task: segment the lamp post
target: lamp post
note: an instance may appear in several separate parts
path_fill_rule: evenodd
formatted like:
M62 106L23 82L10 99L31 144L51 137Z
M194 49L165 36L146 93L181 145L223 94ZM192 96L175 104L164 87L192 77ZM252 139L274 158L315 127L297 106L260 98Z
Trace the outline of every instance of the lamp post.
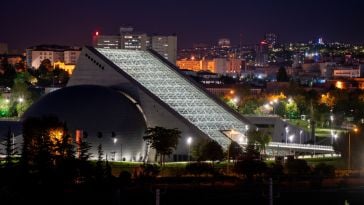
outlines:
M192 137L188 137L186 143L187 141L188 149L188 160L190 163L191 159L190 148L192 141Z
M334 140L333 125L334 118L333 114L332 116L331 114L330 117L331 125L330 123L331 131L331 143L333 146Z
M18 100L18 101L20 105L20 110L19 108L20 113L18 113L18 114L20 117L23 111L23 106L24 98L23 97L19 97Z
M287 145L287 139L288 141L287 137L288 138L289 127L287 127L289 126L285 127L285 137L286 139L285 140Z
M272 105L273 113L274 116L275 114L275 110L276 112L275 105L276 104L278 103L278 99L275 99L271 101L270 100L269 104Z
M287 138L289 138L290 143L292 143L294 139L294 135L291 135ZM288 154L291 154L292 150L291 152L291 147L289 151L290 153Z
M230 146L228 146L227 151L227 160L226 173L229 174L229 168L230 154ZM234 131L232 128L229 133L230 137L229 135L230 139L232 139L232 136Z
M349 130L348 135L348 172L350 171L351 167L351 135ZM358 127L357 129L356 126L353 130L356 134L358 131Z

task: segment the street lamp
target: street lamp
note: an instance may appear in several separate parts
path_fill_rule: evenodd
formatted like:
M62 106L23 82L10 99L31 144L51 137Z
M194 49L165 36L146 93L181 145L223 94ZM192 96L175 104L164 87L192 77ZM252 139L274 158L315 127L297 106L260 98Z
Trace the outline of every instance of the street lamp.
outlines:
M233 100L233 101L236 105L239 101L239 98L238 97L234 97Z
M331 139L332 137L331 142L332 146L334 141L333 126L334 117L335 116L331 115L330 116L331 125L330 123L331 131Z
M299 134L300 138L300 144L302 144L302 141L301 141L303 130L300 130Z
M190 152L190 148L192 141L192 137L188 137L186 143L187 141L188 149L188 161L190 162L191 161Z
M294 135L291 135L287 138L289 138L290 143L292 143L294 139ZM292 151L291 152L291 147L290 147L289 151L290 155Z
M290 143L292 143L294 139L294 135L291 135L287 138L289 138Z
M267 114L271 113L270 112L270 105L268 104L264 104L264 108L267 110ZM274 110L274 109L273 108L273 110Z
M23 107L24 109L23 105L24 107L23 101L24 103L24 98L22 97L20 97L17 99L20 105L21 105L19 111L18 116L20 116L23 112Z
M274 100L269 102L270 105L272 105L273 113L274 116L275 114L275 109L276 111L275 107L275 103L276 105L278 103L278 99L274 99Z
M287 144L287 140L289 129L288 125L285 129L285 134L286 132L285 136L286 140L286 144Z
M351 139L350 130L348 133L348 172L351 168ZM356 133L358 132L358 128L356 127L352 130Z

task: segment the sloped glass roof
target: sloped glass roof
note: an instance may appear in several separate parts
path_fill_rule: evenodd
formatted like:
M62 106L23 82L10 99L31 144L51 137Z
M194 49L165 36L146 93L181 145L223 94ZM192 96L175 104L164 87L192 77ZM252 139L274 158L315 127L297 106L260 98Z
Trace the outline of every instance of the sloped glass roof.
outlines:
M193 124L212 139L216 141L226 149L230 143L230 141L225 133L228 130L233 130L240 133L244 133L248 130L248 125L226 110L206 93L177 72L177 71L166 64L160 59L156 57L148 51L140 51L116 49L109 49L95 48L97 50L130 76L174 110Z

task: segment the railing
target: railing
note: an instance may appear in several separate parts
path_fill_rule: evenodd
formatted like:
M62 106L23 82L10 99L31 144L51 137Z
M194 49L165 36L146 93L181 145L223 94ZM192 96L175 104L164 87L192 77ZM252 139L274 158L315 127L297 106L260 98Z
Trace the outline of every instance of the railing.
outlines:
M268 147L286 148L301 149L313 150L330 151L334 151L332 146L319 145L305 144L287 143L272 142L270 143L269 143Z
M272 148L284 148L293 149L310 150L316 150L321 151L334 152L334 150L332 146L319 145L305 144L287 143L274 142L270 142L267 147ZM240 144L242 145L246 145L248 143L244 142Z

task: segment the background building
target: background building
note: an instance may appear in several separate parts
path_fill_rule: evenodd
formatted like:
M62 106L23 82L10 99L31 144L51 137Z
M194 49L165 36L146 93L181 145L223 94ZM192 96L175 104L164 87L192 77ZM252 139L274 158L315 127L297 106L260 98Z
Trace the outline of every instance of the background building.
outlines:
M161 55L166 59L175 64L177 59L177 36L173 36L171 35L169 36L155 35L151 37L151 48Z
M269 47L273 47L276 43L277 45L277 35L273 33L266 33L265 36L265 40L269 46Z
M264 40L260 42L259 45L256 46L256 58L255 62L256 66L266 66L268 63L268 43Z
M241 73L241 69L244 63L243 64L244 61L240 59L234 58L226 59L228 58L213 58L215 59L208 60L204 59L200 60L188 59L177 60L177 61L176 65L181 69L186 69L196 71L209 71L213 73L222 74L239 74Z
M51 45L41 45L39 46L34 46L26 49L26 63L28 68L33 68L38 69L42 62L47 59L51 62L52 66L58 65L62 70L65 67L67 67L68 72L71 73L79 57L82 48L76 47L65 46Z
M5 43L0 43L0 54L7 54L8 52L8 45Z
M174 64L176 64L177 54L177 35L149 35L145 33L141 33L135 32L133 27L128 26L124 26L120 27L120 31L119 35L101 35L97 31L93 36L93 46L97 48L120 49L139 50L143 50L152 49L169 61Z
M105 48L116 49L120 49L121 47L121 40L119 36L107 35L99 35L99 32L96 32L93 36L93 42L92 42L94 47Z

